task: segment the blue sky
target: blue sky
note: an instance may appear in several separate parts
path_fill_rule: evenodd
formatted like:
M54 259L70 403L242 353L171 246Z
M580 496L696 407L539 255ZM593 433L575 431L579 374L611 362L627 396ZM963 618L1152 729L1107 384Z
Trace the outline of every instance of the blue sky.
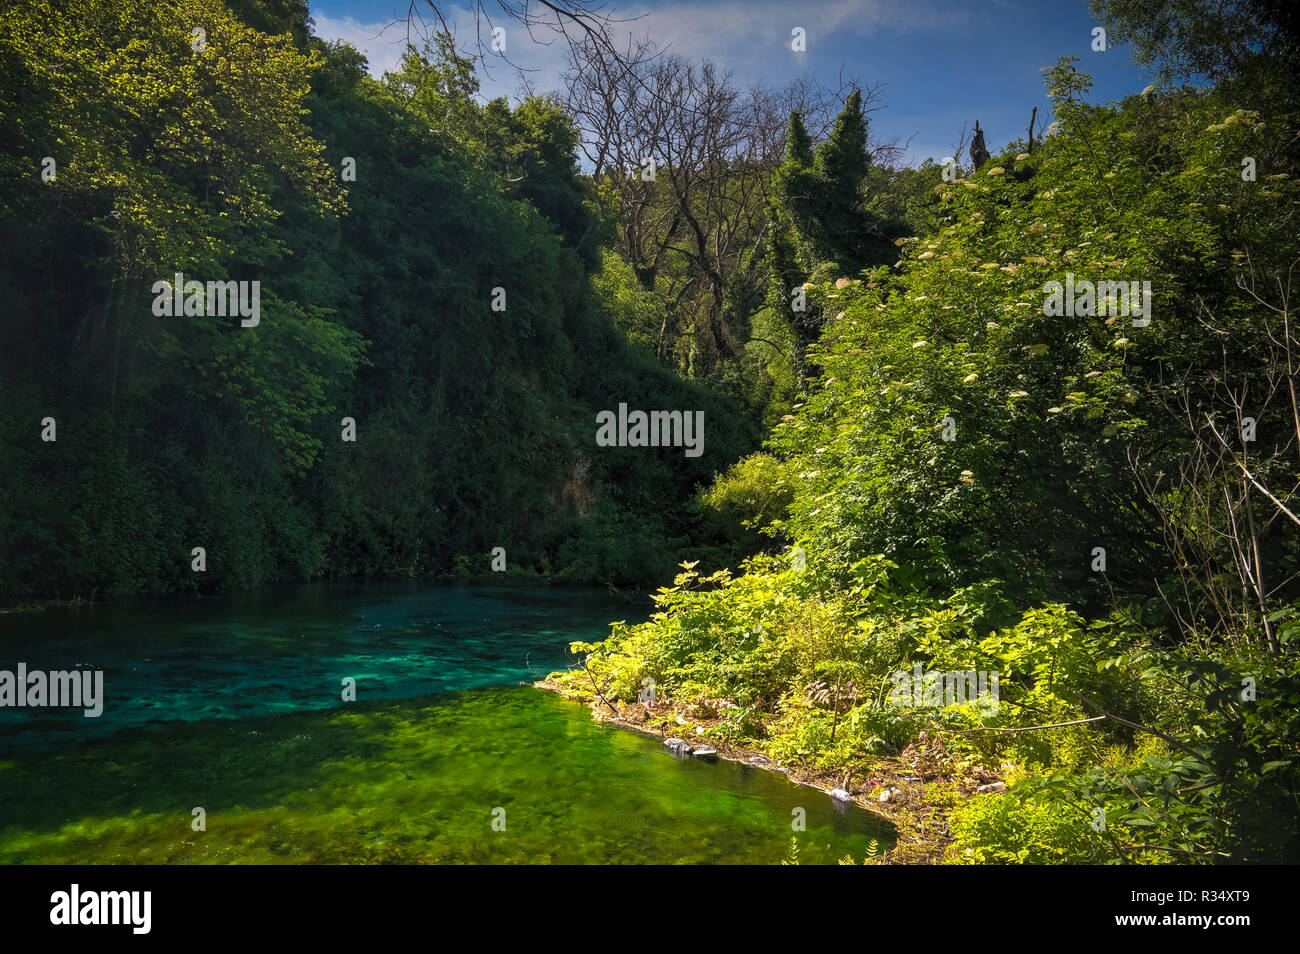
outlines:
M609 0L606 8L619 17L640 17L619 27L694 60L708 59L731 72L741 86L759 82L778 87L802 74L836 87L841 71L865 84L883 83L883 110L872 115L872 137L912 142L906 161L950 155L963 124L979 120L992 150L1023 134L1033 107L1051 119L1040 70L1071 54L1094 79L1093 100L1103 102L1137 92L1153 80L1131 63L1130 49L1118 44L1101 53L1092 51L1094 21L1084 0L715 0ZM397 60L407 35L404 25L384 27L407 15L407 0L312 0L311 7L320 36L347 40L366 52L377 75ZM510 59L527 70L540 91L556 88L564 57L562 40L546 45L531 42L526 32L512 21L498 20L506 28ZM518 93L519 74L499 64L482 84L486 96ZM475 24L466 7L448 3L443 8L465 48L473 46ZM805 28L808 51L796 54L789 46L793 27Z

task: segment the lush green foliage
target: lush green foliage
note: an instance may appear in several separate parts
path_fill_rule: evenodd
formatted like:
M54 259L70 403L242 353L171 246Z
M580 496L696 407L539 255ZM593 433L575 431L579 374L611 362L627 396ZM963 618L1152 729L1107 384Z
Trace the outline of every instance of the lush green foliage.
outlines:
M161 590L340 574L488 571L490 549L504 546L509 567L589 579L644 582L670 574L694 513L678 503L756 444L753 428L730 402L681 381L632 348L594 303L587 280L601 236L574 158L574 134L565 115L546 99L479 104L472 69L449 48L411 53L383 83L370 79L356 50L309 38L302 5L244 4L239 9L273 36L244 25L218 0L27 1L9 11L0 30L0 237L7 252L0 273L12 346L0 360L1 438L0 593L4 598ZM628 406L703 409L707 420L707 455L594 448L595 411ZM263 314L257 327L203 317L159 318L151 314L152 284L181 271L189 278L261 281ZM194 546L207 549L206 576L189 570ZM356 420L356 443L340 440L345 416ZM56 419L57 441L39 439L46 416ZM192 26L206 30L206 48L192 49ZM490 308L495 287L507 293L505 311ZM46 155L56 161L53 181L41 178Z
M1291 278L1297 253L1296 101L1290 79L1271 67L1215 89L1151 90L1108 108L1087 103L1088 80L1066 59L1047 75L1056 121L1032 153L1015 144L968 178L946 182L929 166L930 199L895 200L894 217L931 216L897 241L901 258L892 267L814 274L806 289L826 320L810 358L821 374L804 402L776 425L766 456L720 481L706 500L756 516L765 509L748 471L790 492L788 515L762 524L792 549L745 563L738 575L685 573L659 595L660 613L642 626L615 625L607 643L587 647L587 672L613 696L630 701L648 677L669 700L721 714L710 732L786 759L868 776L879 758L941 745L947 757L927 769L959 780L974 766L1003 776L1008 792L973 796L955 812L953 859L977 862L1173 862L1300 858L1300 724L1295 641L1300 551L1295 488L1300 477ZM890 698L892 674L920 665L928 672L997 672L1000 705L914 704ZM1069 315L1046 306L1050 284L1075 280L1151 282L1151 316L1101 309ZM792 123L789 169L808 169L808 143ZM797 239L771 261L798 267Z
M586 678L606 697L631 703L650 679L671 699L710 714L713 736L822 768L866 774L884 758L911 758L919 777L958 786L999 775L1010 788L962 800L951 826L956 861L1113 862L1296 860L1300 855L1300 341L1292 308L1300 226L1300 100L1293 19L1274 2L1097 2L1112 31L1170 74L1214 77L1207 88L1152 87L1115 105L1089 103L1090 80L1068 58L1046 73L1055 118L1041 142L1012 143L965 178L874 163L861 92L850 92L816 143L798 112L755 137L732 121L698 131L696 102L739 103L713 68L664 61L676 112L654 135L700 146L646 178L609 162L587 176L576 165L577 119L549 97L481 103L473 65L442 37L376 82L355 49L312 39L300 0L21 0L0 24L0 291L9 307L9 348L1 358L0 597L170 590L332 574L480 572L500 545L513 568L608 582L666 580L682 555L693 556L645 625L617 624L604 644L580 644ZM704 409L707 455L594 446L593 412L618 407ZM260 325L152 315L151 286L179 272L208 279L261 281ZM898 673L997 673L998 706L893 697ZM190 547L208 548L208 576L189 572ZM356 420L357 442L339 440L343 418ZM58 441L40 440L45 417L57 421ZM759 454L755 422L772 430Z

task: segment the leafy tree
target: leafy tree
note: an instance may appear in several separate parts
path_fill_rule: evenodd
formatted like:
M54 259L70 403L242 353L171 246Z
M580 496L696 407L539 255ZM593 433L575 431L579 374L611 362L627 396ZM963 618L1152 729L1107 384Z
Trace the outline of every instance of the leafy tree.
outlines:
M1217 80L1243 71L1261 55L1294 68L1300 60L1300 15L1289 0L1232 0L1225 2L1199 0L1090 0L1093 15L1106 24L1112 42L1132 42L1138 63L1147 66L1159 66L1165 78L1202 76Z

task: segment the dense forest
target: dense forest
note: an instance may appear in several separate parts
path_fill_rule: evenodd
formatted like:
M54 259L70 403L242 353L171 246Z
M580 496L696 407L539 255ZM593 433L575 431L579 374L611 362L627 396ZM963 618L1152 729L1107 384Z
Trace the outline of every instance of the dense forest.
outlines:
M0 595L8 599L226 587L326 575L490 572L492 549L503 548L507 569L618 583L662 578L694 539L691 492L713 476L712 464L757 448L760 431L734 399L677 376L634 347L606 316L590 287L607 226L577 170L572 126L549 99L478 104L472 65L443 42L378 83L355 50L311 38L301 5L256 4L250 27L221 2L20 3L0 26L2 287L11 346L0 361L5 459L0 468ZM708 424L705 457L593 447L592 411L628 406L703 410ZM262 305L259 323L154 314L154 284L177 273L203 281L258 280ZM191 24L204 24L206 50L192 50ZM204 548L206 569L192 572L192 548Z
M558 685L610 716L668 728L841 776L847 793L887 799L919 778L926 790L894 859L963 862L1183 863L1300 860L1300 339L1290 307L1300 255L1300 25L1284 1L1094 0L1094 16L1160 77L1123 103L1094 103L1090 77L1068 56L1043 72L1053 116L1021 138L910 166L870 125L882 91L860 84L741 89L719 68L655 49L575 39L563 90L511 101L481 97L474 56L437 32L378 80L355 48L314 37L305 5L294 0L18 0L0 25L0 280L9 344L0 358L0 600L21 601L235 588L284 579L475 574L506 572L657 590L655 616L573 649L584 659ZM601 440L596 421L619 408L703 412L703 453ZM190 311L188 280L260 283L259 315ZM945 699L941 681L899 694L900 678L919 673L995 674L993 705Z

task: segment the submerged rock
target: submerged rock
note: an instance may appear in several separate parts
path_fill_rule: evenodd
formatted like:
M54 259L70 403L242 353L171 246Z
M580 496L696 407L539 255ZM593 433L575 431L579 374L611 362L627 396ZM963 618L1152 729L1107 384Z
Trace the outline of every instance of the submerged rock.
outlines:
M681 739L673 737L664 740L663 745L675 754L686 755L691 755L694 751L693 747Z

